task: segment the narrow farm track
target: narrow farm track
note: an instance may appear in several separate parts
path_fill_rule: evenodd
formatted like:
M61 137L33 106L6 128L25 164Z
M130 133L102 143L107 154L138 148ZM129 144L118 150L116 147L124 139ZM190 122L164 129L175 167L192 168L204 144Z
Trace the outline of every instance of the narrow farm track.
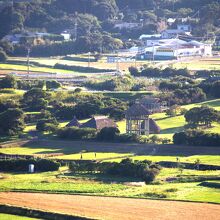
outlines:
M0 204L7 204L15 206L19 206L53 212L69 214L79 216L84 216L96 219L117 220L156 220L188 220L186 219L195 220L219 220L220 212L220 205L200 203L169 201L162 201L138 199L115 198L107 197L81 196L75 195L39 194L41 193L25 193L5 192L0 194Z

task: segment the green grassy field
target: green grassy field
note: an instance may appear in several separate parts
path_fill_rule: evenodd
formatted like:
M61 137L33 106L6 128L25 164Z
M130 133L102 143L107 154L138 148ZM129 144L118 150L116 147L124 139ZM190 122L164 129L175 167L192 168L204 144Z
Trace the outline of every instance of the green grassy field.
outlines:
M137 91L133 92L135 91L121 92L122 91L118 92L102 92L104 96L109 96L107 97L115 98L123 100L128 101L139 99L143 96L155 94L155 91L141 91L135 92Z
M73 73L73 71L64 70L58 69L49 68L45 67L32 67L31 65L30 70L30 71L37 72L54 73ZM5 70L12 70L27 71L27 66L23 65L6 64L0 64L0 69Z
M21 98L22 98L22 97L24 93L25 92L21 90L9 89L0 89L0 101L5 101L10 99L17 100Z
M65 65L74 66L81 66L86 67L88 66L88 62L85 62L85 60L80 61L65 59L65 57L55 57L51 58L30 58L30 61L37 62L40 64L53 66L57 63ZM116 64L114 63L107 63L107 57L103 58L97 62L90 62L90 66L95 68L104 69L116 69ZM119 68L121 71L128 72L128 68L135 65L135 62L127 62L123 63L119 63ZM80 55L73 55L73 57L77 58L81 58L88 59L88 54L82 54ZM17 61L26 61L26 59L25 57L21 57L15 58L17 57L13 58L10 58L10 60ZM144 64L150 63L147 61L137 61L136 64L137 67L141 67Z
M186 157L180 156L157 156L137 155L139 156L134 156L130 157L131 159L136 160L149 160L155 162L165 161L169 161L176 162L178 157L179 161L179 162L194 163L195 163L196 160L199 160L201 164L205 164L218 165L220 166L220 155L195 155ZM112 159L106 161L116 162L119 162L123 159L117 158L119 159Z
M205 59L196 60L188 61L179 61L172 65L175 68L187 68L190 70L218 70L220 69L220 65L219 64L220 58L207 58ZM79 61L71 60L60 57L54 57L52 58L31 58L30 61L38 62L39 64L48 65L54 66L57 62L58 63L66 65L87 66L88 64L87 62L83 61ZM106 62L106 58L102 58L99 62L91 62L90 64L92 67L101 68L115 69L116 68L114 63L108 63ZM120 63L119 68L123 71L128 71L128 67L133 66L135 65L134 61L129 63ZM21 58L23 57L16 58L10 58L10 60L17 61L26 61L26 57ZM74 57L88 59L88 54L82 54L80 55L74 55ZM148 61L137 61L136 64L138 66L142 66L143 64L147 64L150 62Z
M185 123L185 119L183 115L181 116L170 117L166 116L166 113L158 113L152 115L151 118L155 119L161 129L161 133L157 136L164 138L167 138L171 140L174 133L182 131L184 128ZM216 110L220 111L220 99L216 99L216 100L207 101L195 104L185 105L182 106L182 108L188 109L188 110L194 107L198 107L203 105L207 105L216 109ZM121 121L119 122L118 123L118 127L121 132L121 133L125 133L126 129L126 123L125 121ZM214 123L212 128L206 130L212 132L220 133L220 124Z
M62 156L55 157L56 159L71 160L81 160L81 156L82 154L82 159L85 160L104 160L110 158L114 158L121 157L125 158L133 155L131 154L127 154L111 153L103 153L97 152L99 153L92 152L88 152L90 153L85 153L79 154L81 153L75 154L70 154Z
M0 212L0 219L3 220L39 220L39 219L27 217L21 216L12 215L6 214L1 214Z
M82 174L75 175L63 174L64 170L59 172L52 172L32 174L0 174L4 177L0 182L0 190L2 191L47 192L52 193L75 194L82 194L112 196L124 197L165 199L174 200L180 200L195 201L220 203L220 198L219 196L220 190L213 188L200 186L200 182L189 182L183 183L179 182L175 183L166 181L167 178L173 178L180 175L179 169L162 169L161 174L157 177L156 184L150 184L137 187L127 183L128 179L124 178L117 178L110 176L106 176L104 177L97 173L88 175ZM220 171L207 171L183 170L183 173L181 174L184 178L205 175L207 176L220 175Z
M65 155L55 157L55 159L72 160L98 160L111 161L120 162L124 158L130 157L135 160L150 160L155 162L166 161L175 161L179 158L180 162L195 163L196 160L199 159L201 164L207 164L220 165L220 155L194 155L185 157L183 156L168 156L160 155L160 153L156 153L158 154L153 156L151 155L136 155L133 153L127 153L105 152L100 152L103 150L101 149L96 152L87 152L83 151L83 145L82 148L82 159L81 156L81 152L74 148L74 144L71 148L67 146L63 145L59 147L55 147L51 146L51 147L38 146L29 144L28 146L20 147L8 148L4 148L0 149L0 153L9 154L31 155L35 154L42 155L40 154L58 153L62 153Z

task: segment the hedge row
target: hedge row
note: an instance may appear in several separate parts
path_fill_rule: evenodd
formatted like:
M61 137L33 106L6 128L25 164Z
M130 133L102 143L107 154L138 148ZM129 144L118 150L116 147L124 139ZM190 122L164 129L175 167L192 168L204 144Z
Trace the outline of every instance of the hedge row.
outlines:
M92 62L96 62L97 60L94 58L89 58L91 59L82 57L76 57L66 56L62 59L65 60L73 61L84 62L90 62L88 61Z
M28 209L30 208L17 207L6 205L0 205L0 213L23 216L35 218L51 220L87 220L91 219L91 218L76 216L71 216L71 215L55 213L38 210Z
M186 145L199 146L220 146L220 134L216 133L206 133L202 131L192 130L189 130L185 131L177 133L174 134L173 139L174 144Z
M7 64L22 65L27 65L27 61L25 61L19 60L21 61L15 60L11 60L4 62ZM34 61L30 61L29 64L30 65L40 67L53 68L53 67L52 65L42 64L38 62Z
M109 72L113 72L116 70L108 69L100 69L92 67L75 66L71 66L62 64L58 64L58 63L54 65L54 68L57 69L69 70L77 72L88 73L98 73Z
M163 167L170 168L178 168L180 164L180 163L176 162L166 161L162 161L157 163ZM199 170L220 170L220 166L216 165L199 164ZM189 163L181 163L184 167L184 169L198 169L198 165L197 164Z
M34 164L35 166L35 170L41 172L53 171L57 171L59 169L60 165L61 164L55 161L44 159L13 159L11 160L0 160L0 171L2 172L6 172L10 171L15 172L19 172L28 171L28 167L30 164Z
M220 189L220 182L210 182L204 181L206 182L202 182L202 183L198 185L202 186L207 187Z

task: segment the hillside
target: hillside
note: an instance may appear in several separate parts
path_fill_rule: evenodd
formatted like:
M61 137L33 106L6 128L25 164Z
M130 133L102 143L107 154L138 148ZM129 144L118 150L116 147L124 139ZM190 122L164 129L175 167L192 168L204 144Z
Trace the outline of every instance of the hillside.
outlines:
M0 9L2 10L0 16L0 39L9 34L25 34L22 40L24 45L20 48L12 48L11 45L0 43L0 46L9 54L23 55L25 50L30 43L33 46L40 45L42 46L32 53L38 55L38 51L42 51L45 45L49 45L57 43L60 39L60 35L63 31L71 35L71 41L55 45L53 52L65 50L65 54L87 52L107 52L116 50L120 48L128 48L139 43L137 40L141 34L155 34L167 28L176 28L177 23L186 23L191 25L192 29L192 33L195 39L207 39L219 34L220 12L220 0L206 0L202 1L194 0L163 1L153 0L140 0L136 1L126 0L103 0L99 1L95 0L88 1L82 0L71 0L25 1L16 0L12 6L11 1L0 1ZM31 42L32 33L48 33L51 35L45 35L42 39ZM172 18L175 22L170 24L168 18ZM50 56L55 54L46 54Z

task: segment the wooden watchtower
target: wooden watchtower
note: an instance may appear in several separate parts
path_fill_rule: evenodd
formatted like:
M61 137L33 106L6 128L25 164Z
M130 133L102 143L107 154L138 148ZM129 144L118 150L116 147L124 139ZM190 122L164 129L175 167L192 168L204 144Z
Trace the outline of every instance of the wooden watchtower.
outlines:
M151 114L144 105L137 103L133 105L127 110L125 114L126 116L126 133L130 134L145 135L149 135L150 133L149 119L149 115Z

